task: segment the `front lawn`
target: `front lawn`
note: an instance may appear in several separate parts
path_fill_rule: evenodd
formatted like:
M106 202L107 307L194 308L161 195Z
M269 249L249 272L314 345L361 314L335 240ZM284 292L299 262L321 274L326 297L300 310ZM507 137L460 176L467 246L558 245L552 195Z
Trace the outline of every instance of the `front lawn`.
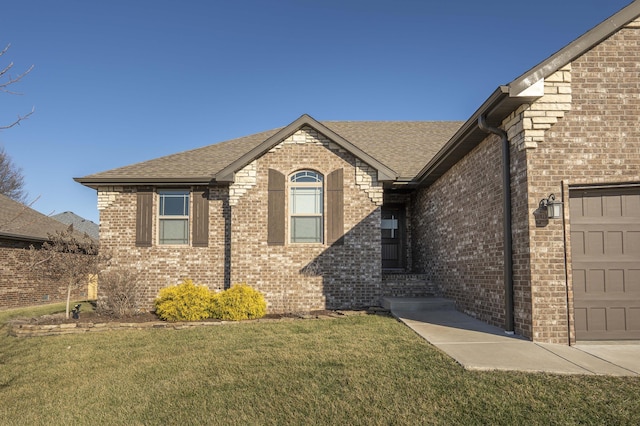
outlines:
M124 424L155 425L178 424L410 424L640 424L640 379L628 378L466 371L393 318L369 315L334 319L247 323L181 330L167 329L136 330L22 339L7 336L5 327L0 324L0 417L2 424ZM7 319L0 311L0 322Z

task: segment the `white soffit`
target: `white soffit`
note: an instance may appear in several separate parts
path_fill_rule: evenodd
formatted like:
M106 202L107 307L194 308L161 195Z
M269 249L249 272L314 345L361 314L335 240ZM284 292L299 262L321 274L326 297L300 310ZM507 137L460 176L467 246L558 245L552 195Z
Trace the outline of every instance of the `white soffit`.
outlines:
M535 83L525 89L521 92L511 96L518 97L540 97L544 95L544 79L540 79Z

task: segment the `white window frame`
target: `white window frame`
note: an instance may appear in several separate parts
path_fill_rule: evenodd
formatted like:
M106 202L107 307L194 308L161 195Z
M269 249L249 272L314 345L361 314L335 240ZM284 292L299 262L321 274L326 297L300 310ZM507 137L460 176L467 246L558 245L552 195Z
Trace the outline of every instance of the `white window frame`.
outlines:
M293 244L322 244L324 240L324 177L321 173L314 170L300 170L291 174L288 180L289 186L288 190L289 214L289 241ZM319 224L317 239L310 241L302 241L297 239L294 232L295 218L316 218ZM295 212L295 203L294 196L296 189L306 189L304 188L320 190L316 194L315 205L315 212Z
M169 189L160 189L157 191L158 195L158 206L157 237L158 245L165 246L186 246L190 245L190 227L191 193L190 189L180 188L173 188ZM186 222L185 238L180 242L175 241L167 242L162 237L163 223L167 221L177 221ZM166 197L179 198L183 198L183 213L187 213L182 215L172 214L165 214L163 207L167 205L164 201Z

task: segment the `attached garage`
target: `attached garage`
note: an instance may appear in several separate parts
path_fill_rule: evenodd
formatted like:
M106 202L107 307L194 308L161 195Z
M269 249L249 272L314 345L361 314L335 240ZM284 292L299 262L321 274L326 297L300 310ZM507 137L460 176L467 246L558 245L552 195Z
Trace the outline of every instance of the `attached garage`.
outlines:
M640 339L640 186L625 187L589 188L573 188L570 192L570 227L575 324L576 340L609 340Z

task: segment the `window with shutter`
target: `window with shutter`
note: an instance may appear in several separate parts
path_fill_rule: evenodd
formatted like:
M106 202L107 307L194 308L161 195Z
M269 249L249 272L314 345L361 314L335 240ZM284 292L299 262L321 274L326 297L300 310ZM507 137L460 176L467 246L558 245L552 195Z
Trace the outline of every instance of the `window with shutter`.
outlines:
M209 212L209 207L208 192L204 190L194 190L192 194L193 200L193 210L192 214L193 218L192 233L192 246L197 247L208 247L208 234Z
M304 170L295 173L290 178L289 194L290 240L293 243L323 243L323 176L315 171Z
M328 174L327 179L327 243L340 245L344 243L343 235L344 233L344 206L343 183L343 169L338 169Z
M269 245L284 245L285 239L285 175L276 170L269 168L268 181L268 234L267 241Z
M150 247L152 244L152 231L153 209L153 191L150 189L138 189L137 194L136 221L136 238L135 245L139 247Z
M189 244L189 190L175 190L162 190L158 191L159 197L159 224L158 222L159 233L158 242L162 245L184 245Z

